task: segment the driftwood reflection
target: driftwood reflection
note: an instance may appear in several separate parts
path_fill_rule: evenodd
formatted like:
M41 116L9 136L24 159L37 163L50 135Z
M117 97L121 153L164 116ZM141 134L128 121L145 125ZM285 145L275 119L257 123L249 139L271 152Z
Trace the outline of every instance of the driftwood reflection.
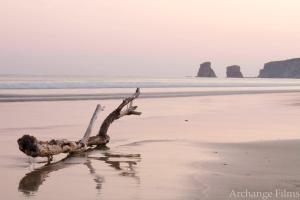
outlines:
M25 194L29 194L28 195L34 192L38 191L40 185L44 182L51 172L58 171L58 170L66 168L70 166L72 164L66 163L64 162L70 158L68 157L65 158L55 163L38 168L27 174L20 180L19 185L19 191L21 191Z
M125 176L136 178L136 179L139 183L139 177L136 175L135 166L140 160L140 154L119 154L107 153L107 152L103 154L105 156L103 157L88 157L89 159L93 159L103 161L113 168L122 172L118 175Z
M102 185L104 182L104 177L97 174L95 169L92 165L91 161L88 158L87 162L83 163L88 167L90 173L93 177L95 179L93 179L96 184L96 188L100 193L101 188L102 190Z
M102 154L98 157L94 156L89 156L90 152L86 152L75 156L69 156L57 162L46 165L36 169L27 174L20 180L18 190L26 195L30 195L38 192L39 188L46 180L50 175L53 172L67 168L76 164L81 164L86 165L96 184L96 188L99 193L101 189L104 182L104 176L98 174L96 169L93 166L93 160L98 161L104 162L114 169L120 171L119 175L123 176L132 177L136 179L139 184L139 178L136 173L135 167L141 159L140 154L125 154L113 153L107 150L103 151L103 150L98 153ZM73 159L77 159L75 163L70 161ZM98 151L94 151L93 155L95 155L94 153Z

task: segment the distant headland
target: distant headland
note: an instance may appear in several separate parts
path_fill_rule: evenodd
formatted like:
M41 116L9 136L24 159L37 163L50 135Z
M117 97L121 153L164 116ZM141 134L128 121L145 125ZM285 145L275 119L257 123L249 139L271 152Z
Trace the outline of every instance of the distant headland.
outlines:
M300 78L300 58L295 58L286 60L278 61L272 61L264 64L264 68L259 71L258 78ZM201 64L197 74L197 77L217 77L212 67L211 66L211 62L205 62ZM242 78L244 77L241 71L241 67L237 65L231 65L233 66L228 66L226 69L226 74L227 78Z
M264 68L260 70L258 77L261 78L300 78L300 58L293 58L295 59L291 59L280 61L274 61L264 64Z

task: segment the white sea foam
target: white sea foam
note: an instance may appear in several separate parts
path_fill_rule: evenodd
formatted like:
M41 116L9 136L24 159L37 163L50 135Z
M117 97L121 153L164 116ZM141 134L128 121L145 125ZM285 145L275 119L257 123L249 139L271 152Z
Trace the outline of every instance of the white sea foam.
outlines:
M102 99L113 99L124 98L132 93L134 88L138 87L142 88L142 93L141 98L177 97L186 96L221 95L238 94L261 93L288 92L300 92L300 80L296 79L265 79L251 78L237 79L215 78L197 78L193 77L181 78L136 78L132 77L126 78L88 77L48 77L26 76L0 76L0 102L29 101L83 100Z
M194 87L257 87L296 86L300 86L300 80L296 79L265 79L251 78L237 79L215 78L198 78L194 77L178 78L137 78L133 77L125 78L119 78L111 77L113 78L101 77L50 77L22 76L0 76L0 89L59 89L92 88L134 88L136 87L149 88Z

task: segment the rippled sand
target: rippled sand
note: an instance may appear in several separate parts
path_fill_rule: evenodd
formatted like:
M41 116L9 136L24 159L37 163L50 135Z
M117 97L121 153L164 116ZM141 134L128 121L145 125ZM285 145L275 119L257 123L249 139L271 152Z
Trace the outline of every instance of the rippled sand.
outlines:
M83 134L96 104L100 103L107 107L99 119L99 124L95 129L95 135L102 119L118 104L120 100L44 102L0 103L0 109L0 177L1 199L74 199L202 199L229 199L230 192L247 190L264 192L282 189L293 191L300 191L300 179L299 172L300 161L298 154L300 147L299 135L300 93L284 94L256 94L220 96L185 97L179 98L139 99L135 102L144 115L126 117L115 122L109 130L111 141L106 149L99 149L72 157L57 156L54 163L45 167L42 159L29 159L18 150L16 140L24 134L32 134L43 140L58 138L79 139Z

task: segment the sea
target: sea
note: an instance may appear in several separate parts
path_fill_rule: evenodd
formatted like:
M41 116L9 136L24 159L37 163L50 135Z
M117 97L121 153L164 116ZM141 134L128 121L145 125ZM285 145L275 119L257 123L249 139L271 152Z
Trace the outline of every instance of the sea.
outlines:
M120 99L133 93L135 88L141 88L141 98L154 98L177 97L217 95L247 94L252 93L267 93L300 92L300 79L273 79L251 78L220 78L176 77L168 77L164 78L160 77L112 77L90 76L42 76L0 75L0 102L44 101L60 101L83 100L114 99Z

